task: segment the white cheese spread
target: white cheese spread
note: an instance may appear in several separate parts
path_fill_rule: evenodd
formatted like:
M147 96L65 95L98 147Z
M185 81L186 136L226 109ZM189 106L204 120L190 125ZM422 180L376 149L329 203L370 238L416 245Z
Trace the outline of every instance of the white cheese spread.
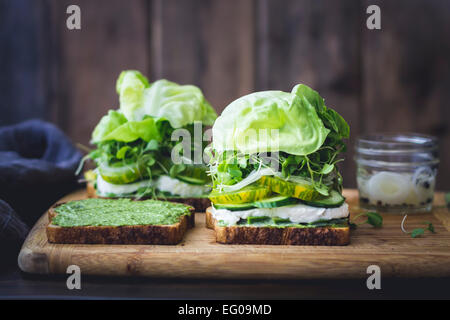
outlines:
M97 178L97 189L100 195L114 194L118 196L131 194L135 192L140 188L153 187L160 191L183 197L197 197L207 194L212 190L209 187L201 185L191 185L165 175L159 177L155 182L151 180L143 180L138 182L126 184L113 184L106 181L98 173Z
M224 224L229 225L236 225L240 219L245 219L251 216L254 217L260 216L277 217L285 219L289 219L292 223L312 223L321 220L330 220L348 217L349 213L348 204L346 203L336 208L324 208L314 207L302 204L291 205L274 208L258 208L240 211L232 211L225 209L217 209L212 206L212 213L214 218L218 221L223 221Z
M203 185L194 185L186 183L172 177L164 175L160 176L155 185L157 189L163 192L168 192L174 195L177 195L183 197L198 197L207 194L211 191L211 188Z

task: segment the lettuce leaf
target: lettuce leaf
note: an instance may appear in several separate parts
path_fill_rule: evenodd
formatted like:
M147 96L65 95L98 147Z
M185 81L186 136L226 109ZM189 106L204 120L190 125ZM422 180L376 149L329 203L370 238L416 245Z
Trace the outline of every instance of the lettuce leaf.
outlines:
M107 115L103 116L99 123L97 125L92 134L91 142L96 143L102 141L104 138L106 136L113 131L118 127L127 122L126 118L123 114L113 110L110 110Z
M126 83L127 82L131 80L128 78L134 78L131 81L139 80L147 89L150 85L148 79L138 71L136 70L129 70L125 71L122 71L117 80L116 85L116 91L118 95L120 95L123 83L125 78L127 77Z
M116 85L116 89L119 95L120 108L123 113L129 121L141 121L144 115L140 110L142 109L144 93L145 89L149 87L148 81L142 74L134 70L129 71L123 71L120 75L117 81Z
M324 100L318 93L318 92L307 86L302 84L298 84L292 89L291 93L295 94L300 97L305 97L314 107L319 117L323 122L326 128L330 129L339 136L338 139L349 138L350 130L349 126L342 116L332 109L326 108Z
M264 91L250 94L236 100L226 107L213 126L213 148L219 152L227 150L237 150L244 154L252 154L257 152L280 151L295 155L308 155L318 150L323 144L330 130L326 128L317 113L316 109L306 97L280 91Z
M138 71L130 70L121 73L116 85L116 89L119 95L120 105L120 109L129 121L141 121L145 116L149 116L168 120L173 128L180 128L198 121L206 125L212 125L217 116L216 112L206 100L201 91L198 87L191 85L179 85L164 79L149 84L147 79Z
M92 136L92 143L97 143L112 140L124 142L129 142L141 139L147 142L151 140L159 141L161 139L156 119L147 116L144 120L138 121L127 121L126 117L121 113L110 109L109 114L103 117L95 129Z
M201 91L198 87L191 85L181 85L162 79L153 83L150 88L145 91L144 96L144 101L143 110L147 114L155 117L167 119L173 128L180 128L197 121L201 122L205 125L212 125L217 116L214 110L204 97Z

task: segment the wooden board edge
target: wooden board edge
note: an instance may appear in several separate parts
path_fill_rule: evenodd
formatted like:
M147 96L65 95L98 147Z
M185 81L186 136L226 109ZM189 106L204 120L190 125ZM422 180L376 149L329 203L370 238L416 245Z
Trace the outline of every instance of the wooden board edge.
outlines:
M353 254L345 254L340 257L331 257L327 254L316 255L308 261L310 272L304 273L305 265L301 263L294 257L289 257L282 253L274 254L271 261L262 264L261 254L255 252L249 253L244 256L226 253L209 252L192 258L186 255L180 255L175 264L172 253L156 253L146 257L137 257L132 253L123 253L122 259L114 261L104 268L92 268L92 264L97 265L102 262L97 253L85 254L81 260L74 256L64 260L58 268L46 273L57 274L63 274L68 266L72 264L79 266L83 274L87 275L102 276L166 278L219 279L293 279L297 280L316 279L362 279L367 278L367 267L374 264L380 267L384 277L407 278L417 278L421 277L434 278L450 276L450 270L447 268L450 262L450 256L440 256L432 266L429 262L429 257L424 257L419 254L399 254L394 262L391 256L377 255L362 258L357 261L350 261L349 256ZM326 260L340 267L334 272L329 272L329 266L322 262ZM417 260L415 264L411 265L411 260Z
M43 274L50 274L49 260L48 256L44 249L41 247L33 245L32 240L35 234L39 232L44 232L43 226L45 226L48 221L48 214L46 211L42 216L37 222L27 236L27 237L23 244L18 256L18 265L21 271L28 273Z

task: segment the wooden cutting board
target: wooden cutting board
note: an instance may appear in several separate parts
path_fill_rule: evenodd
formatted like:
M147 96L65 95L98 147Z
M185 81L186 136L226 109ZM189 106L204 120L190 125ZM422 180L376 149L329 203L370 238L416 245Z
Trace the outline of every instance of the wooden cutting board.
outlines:
M226 245L215 243L213 231L205 228L205 214L196 213L196 228L189 230L182 244L174 246L140 245L84 245L50 244L47 240L45 229L48 222L47 214L43 215L31 231L22 247L18 260L20 267L24 272L46 274L65 274L68 265L79 265L82 274L132 276L176 277L183 278L320 278L367 278L367 267L374 264L379 266L383 277L437 277L450 276L450 211L443 207L444 200L442 192L435 195L435 208L431 214L409 215L406 226L408 230L423 226L422 221L431 221L435 227L437 234L426 233L422 238L412 238L400 230L402 215L383 214L384 224L380 230L367 225L361 226L351 234L351 245L343 247L238 245ZM344 194L347 198L352 215L359 212L357 190L345 190ZM86 198L85 191L79 191L64 197L61 201Z

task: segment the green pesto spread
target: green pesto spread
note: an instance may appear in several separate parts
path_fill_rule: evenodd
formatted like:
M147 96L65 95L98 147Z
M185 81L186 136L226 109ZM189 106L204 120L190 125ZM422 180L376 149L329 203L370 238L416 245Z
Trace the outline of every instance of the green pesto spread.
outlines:
M53 218L52 223L62 227L91 226L113 226L136 225L171 225L179 222L181 217L185 215L190 215L189 207L183 204L155 200L133 201L129 199L87 199L83 200L70 201L55 208L57 215Z

